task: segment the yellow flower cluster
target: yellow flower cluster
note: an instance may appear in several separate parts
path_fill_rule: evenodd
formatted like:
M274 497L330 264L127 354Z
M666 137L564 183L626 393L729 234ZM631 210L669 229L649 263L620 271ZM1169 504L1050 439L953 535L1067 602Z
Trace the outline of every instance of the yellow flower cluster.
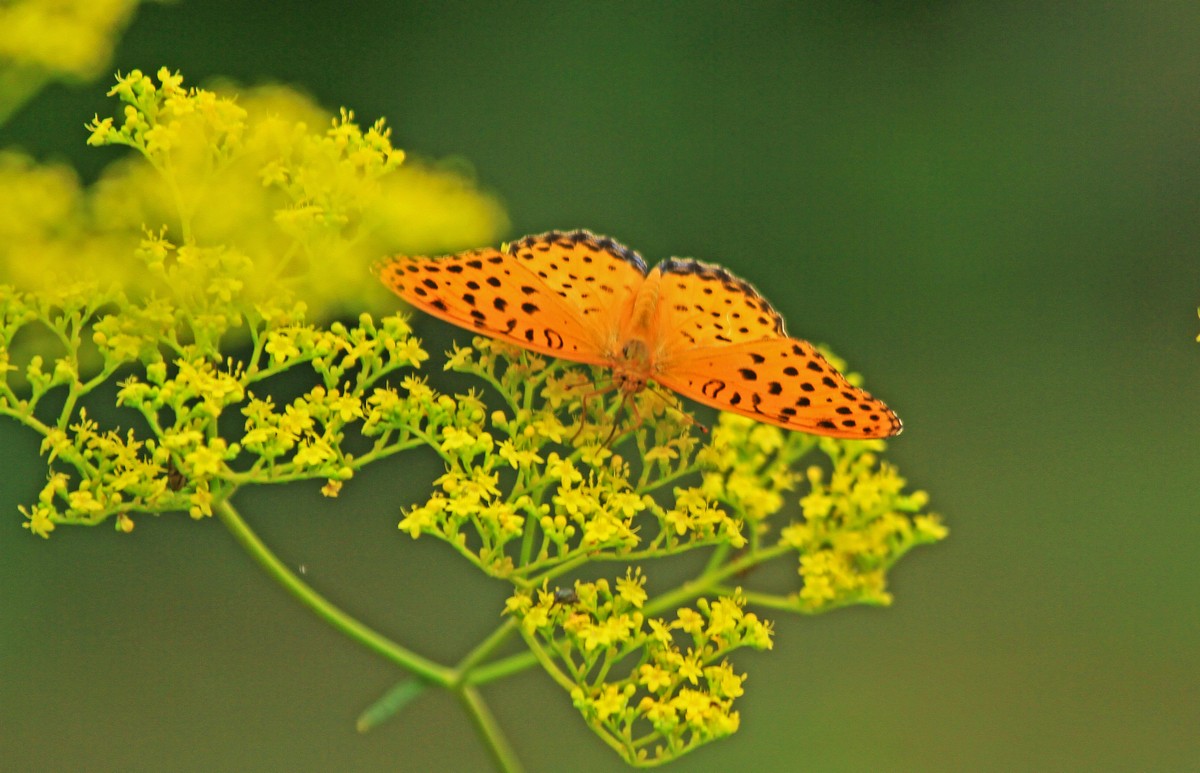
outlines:
M0 68L7 71L17 70L26 78L36 75L77 79L88 79L98 76L108 65L117 34L126 26L138 4L138 0L10 0L0 5Z
M804 520L781 530L781 542L796 549L799 554L799 571L804 587L792 598L799 611L814 612L852 603L889 604L892 596L886 591L886 574L893 564L913 547L942 540L948 532L935 515L919 514L928 502L926 492L903 493L905 482L892 465L880 461L875 453L860 447L835 457L833 473L827 478L821 467L810 467L806 474L812 490L801 500Z
M417 441L400 425L431 426L416 391L403 397L387 388L368 389L396 369L418 366L427 356L399 318L318 329L305 320L390 301L366 267L388 249L435 249L492 240L506 220L497 205L457 173L402 163L381 121L363 130L347 110L331 120L304 98L282 88L258 89L238 99L205 89L185 88L180 75L161 69L154 78L137 71L119 77L111 92L124 106L119 116L91 122L90 145L127 145L138 153L110 165L96 185L85 189L67 167L37 164L16 152L0 151L0 310L0 411L45 436L50 461L67 469L53 471L37 505L25 510L31 531L46 537L57 523L95 523L113 516L124 532L133 527L132 513L182 509L202 517L240 484L325 476L329 496L362 464ZM83 402L116 372L138 365L120 387L118 404L139 411L150 429L146 437L85 422ZM297 366L308 366L321 383L277 412L269 395L254 395L257 383ZM370 453L354 459L340 448L349 427L377 440ZM49 5L30 2L0 9L0 16L27 25ZM217 420L237 408L247 417L244 438L223 437ZM51 391L66 395L60 414L48 422L38 411ZM221 346L247 339L252 350L247 358L230 358ZM67 27L77 4L58 2L56 12ZM116 13L118 4L92 3L88 14Z
M415 444L412 431L435 426L425 414L419 390L404 396L379 384L393 371L415 367L427 357L399 316L376 322L364 313L353 329L337 322L325 331L303 322L303 306L263 302L251 307L217 281L197 282L204 292L134 303L119 293L104 295L85 285L62 289L50 296L0 288L0 412L43 434L42 452L53 469L36 505L23 509L31 532L47 537L57 523L94 524L116 515L118 529L130 531L134 514L186 510L194 517L211 516L214 503L246 484L325 477L329 496L362 465ZM116 373L140 365L120 383L115 402L140 414L150 433L140 436L130 429L101 429L82 402ZM206 270L229 279L234 268L221 249L194 248L188 256L146 266L168 286ZM256 394L273 375L304 365L320 383L278 409L269 393ZM36 353L18 370L11 342L36 327L63 349L49 368L45 356ZM232 329L243 329L254 344L248 358L231 358L221 350L221 340ZM342 449L347 431L375 441L368 452L354 456ZM244 434L230 438L219 421L235 409L245 417ZM57 417L48 421L41 407L52 392L64 395ZM156 236L142 252L147 256L180 251Z
M699 459L706 469L700 489L707 497L726 503L744 518L759 521L777 513L784 505L784 493L794 488L796 477L790 463L808 451L815 442L813 436L783 430L732 414L722 414L709 446L700 452Z
M567 411L578 406L579 386L589 390L579 371L480 337L472 347L454 349L446 367L472 374L494 385L507 399L510 411L487 411L474 395L443 396L428 404L432 416L452 404L459 413L446 417L436 446L447 464L447 473L437 481L438 489L426 502L409 507L398 526L415 538L424 533L444 539L483 569L498 576L533 579L540 572L581 559L667 554L720 543L744 546L740 521L698 487L676 487L674 501L664 505L649 492L696 469L695 439L688 435L685 420L662 414L663 397L651 394L646 413L657 403L660 417L629 430L639 449L642 466L640 475L604 441L622 417L608 417L601 408L578 419L581 424L572 435ZM576 402L570 402L567 384L575 385ZM568 443L568 455L557 449Z
M155 78L137 71L119 77L110 94L122 102L120 114L91 121L89 145L124 145L138 152L109 165L95 185L84 190L69 168L38 165L15 153L0 153L0 274L20 289L42 290L80 279L116 284L135 297L159 291L132 256L147 229L181 245L181 249L219 247L253 267L241 277L250 296L270 295L283 285L306 303L311 317L324 318L367 308L388 308L395 304L367 269L372 262L388 252L442 251L495 240L508 223L496 200L480 191L457 170L405 160L405 153L390 146L390 130L380 121L363 129L348 110L331 118L306 99L282 87L253 89L236 96L220 91L184 87L181 75L162 69Z
M519 620L525 635L560 684L570 691L574 703L593 730L634 765L660 764L737 730L740 719L732 704L742 694L745 675L735 672L726 657L738 648L771 649L771 624L746 611L741 591L714 600L698 599L696 606L677 609L673 619L646 616L643 609L648 597L640 570L629 570L611 586L608 581L577 582L569 593L521 592L509 598L507 610Z

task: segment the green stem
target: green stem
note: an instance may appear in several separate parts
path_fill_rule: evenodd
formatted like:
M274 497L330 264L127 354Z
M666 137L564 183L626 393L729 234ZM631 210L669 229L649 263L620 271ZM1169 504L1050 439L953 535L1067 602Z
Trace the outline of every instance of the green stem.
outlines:
M554 660L537 639L535 635L520 631L530 651L549 676L555 681L569 694L575 686L575 682L570 678L555 664Z
M514 618L510 617L490 635L463 658L455 669L458 673L458 680L455 684L472 684L477 683L470 678L475 665L487 657L509 637L515 632L518 624Z
M347 614L320 595L287 568L255 534L228 500L223 500L213 505L214 512L240 545L278 582L298 600L341 633L405 669L431 682L444 686L452 685L459 677L455 671L420 656L399 645Z
M679 479L697 472L702 468L698 465L693 464L684 467L654 481L646 483L641 483L635 490L640 494L646 494L672 483Z
M643 608L643 614L651 616L686 602L718 587L722 580L758 564L768 561L793 549L786 544L780 544L752 553L748 553L714 571L706 572L694 580L683 583L676 589L658 596Z
M513 621L506 622L463 659L459 668L450 669L421 657L390 640L344 612L324 598L288 569L253 532L228 500L223 500L214 505L214 512L238 542L269 574L302 603L341 633L426 681L452 689L458 694L498 769L507 773L522 773L522 768L507 740L472 680L467 680L472 665L485 657L511 634L517 624ZM407 688L405 703L421 691L417 688Z
M717 545L706 564L703 574L708 574L717 570L724 562L730 552L731 548L728 542L722 542Z
M464 675L466 683L472 685L482 685L530 669L538 664L538 659L532 651L519 653L471 670L469 674Z
M523 769L508 741L477 689L469 685L465 685L457 691L461 701L483 739L498 769L507 773L522 773Z

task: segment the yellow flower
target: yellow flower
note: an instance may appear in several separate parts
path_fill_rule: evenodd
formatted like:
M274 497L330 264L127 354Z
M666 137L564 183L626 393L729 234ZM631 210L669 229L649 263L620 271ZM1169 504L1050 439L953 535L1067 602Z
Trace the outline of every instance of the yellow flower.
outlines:
M698 726L705 724L714 712L713 701L707 694L701 691L683 688L671 702L676 711L682 714L689 725Z
M425 505L412 508L408 511L398 525L401 530L407 531L412 538L416 539L424 531L434 531L439 518L445 509L446 500L440 496L436 495Z
M669 645L673 638L669 627L666 623L659 619L654 618L649 621L651 630L650 637L660 645L665 646Z
M666 462L678 458L679 455L677 450L668 446L655 446L648 450L643 458L644 463L649 464L655 462Z
M671 509L666 512L664 519L667 526L672 529L677 536L681 536L686 533L694 527L694 521L686 511L679 509Z
M21 525L32 533L43 538L48 538L50 534L55 528L55 524L52 518L54 512L52 508L45 504L39 504L30 509L19 505L19 511L26 517L27 521Z
M470 347L461 347L454 343L451 356L447 360L444 366L444 370L451 371L459 370L464 368L470 360L474 350Z
M605 685L600 695L591 702L598 719L603 720L624 709L629 696L616 684Z
M719 698L730 699L740 697L744 691L742 686L746 675L739 675L734 672L727 662L722 663L705 669L705 676L714 694Z
M579 636L583 643L585 650L591 651L599 647L604 647L621 642L627 638L634 626L634 618L628 615L616 615L598 623L585 624L579 631Z
M638 709L652 724L657 731L664 733L670 733L678 723L675 706L671 700L661 701L646 695L638 705Z
M198 446L187 454L185 458L191 475L195 477L203 477L219 474L222 468L226 449L225 441L221 438L214 438L205 446Z
M944 539L948 534L948 528L938 520L936 516L928 515L914 517L914 524L918 532L922 534L927 540L934 541Z
M292 461L299 467L315 467L336 459L336 453L328 441L322 438L313 438L300 443Z
M272 365L278 365L300 356L300 350L295 341L295 330L272 330L267 335L267 342L264 349L271 357Z
M76 513L89 514L97 512L103 509L103 503L97 500L91 491L83 489L68 493L67 498L70 509Z
M581 539L581 545L596 545L616 541L629 545L637 544L637 538L625 522L606 510L602 510L591 515L583 524L583 535Z
M447 453L452 453L473 448L476 443L476 437L474 433L454 427L446 427L442 433L442 441L440 444L441 449Z
M544 606L539 606L531 608L522 618L521 622L524 629L529 633L549 625L550 621L548 608Z
M639 568L636 572L628 569L625 577L617 579L616 584L618 595L634 607L640 609L646 600L648 596L644 588L645 579Z
M673 628L677 628L694 635L699 635L704 627L705 621L702 615L690 608L680 608L677 612L677 621L670 626Z
M562 486L570 488L582 482L583 476L569 459L563 459L557 453L553 452L547 457L546 468L546 476L550 479L559 481Z
M740 606L734 601L730 599L717 599L711 603L708 611L709 615L709 622L704 635L712 638L723 637L736 630L742 618L742 611Z
M500 445L498 452L499 456L515 469L528 469L542 462L542 458L533 450L517 450L512 440L503 440Z
M555 505L569 515L576 516L589 514L598 508L598 504L594 498L584 491L579 489L560 488L553 498Z
M703 675L703 669L700 660L700 655L689 649L688 656L681 659L678 665L678 672L680 676L686 679L694 685L698 683L699 678Z
M191 504L189 511L190 516L194 519L198 519L204 517L213 515L211 509L213 498L209 490L205 487L198 487L189 497Z
M659 692L670 686L672 681L670 673L661 667L651 664L643 664L638 668L639 680L646 688L652 692Z

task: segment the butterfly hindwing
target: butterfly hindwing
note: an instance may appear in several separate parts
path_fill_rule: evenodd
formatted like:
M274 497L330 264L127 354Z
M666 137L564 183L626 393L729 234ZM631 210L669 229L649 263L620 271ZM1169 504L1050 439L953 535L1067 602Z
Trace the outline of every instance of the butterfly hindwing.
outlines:
M854 386L808 343L797 339L778 338L774 339L694 349L660 363L660 373L652 378L662 385L701 403L789 429L836 437L860 439L888 437L899 433L902 427L900 420L886 405L863 390Z

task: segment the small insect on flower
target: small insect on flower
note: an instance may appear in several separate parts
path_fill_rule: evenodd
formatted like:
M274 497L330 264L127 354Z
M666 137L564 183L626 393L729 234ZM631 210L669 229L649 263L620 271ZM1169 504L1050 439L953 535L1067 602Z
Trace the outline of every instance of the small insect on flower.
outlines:
M553 594L553 604L572 605L578 603L579 599L575 590L572 586L571 588L556 588Z
M902 422L884 403L852 384L806 341L788 337L782 318L754 288L722 267L690 259L671 258L649 270L641 255L613 240L581 230L528 236L510 244L435 258L396 256L380 262L375 269L382 282L414 306L455 325L546 355L611 369L614 385L626 398L654 382L701 403L789 429L842 438L884 438L900 433Z
M169 460L166 467L167 477L167 484L169 489L174 492L179 492L187 485L188 481L187 477L180 471L173 460Z

